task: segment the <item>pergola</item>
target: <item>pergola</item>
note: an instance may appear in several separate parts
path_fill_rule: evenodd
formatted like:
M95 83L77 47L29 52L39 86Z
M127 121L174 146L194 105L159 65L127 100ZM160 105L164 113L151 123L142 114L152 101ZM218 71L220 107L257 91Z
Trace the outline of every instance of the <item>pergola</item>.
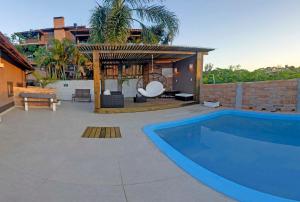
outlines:
M117 64L121 63L123 64L130 63L134 64L149 63L153 61L165 63L172 63L189 58L194 56L196 65L195 70L195 101L200 102L200 86L202 82L203 62L204 56L208 54L208 52L212 51L215 49L207 48L189 47L179 46L157 45L131 44L121 44L123 45L115 44L84 44L78 46L80 52L86 55L93 62L94 80L95 110L101 109L101 98L100 100L101 90L99 89L105 90L105 84L103 76L102 65L109 64ZM100 81L102 87L100 89Z

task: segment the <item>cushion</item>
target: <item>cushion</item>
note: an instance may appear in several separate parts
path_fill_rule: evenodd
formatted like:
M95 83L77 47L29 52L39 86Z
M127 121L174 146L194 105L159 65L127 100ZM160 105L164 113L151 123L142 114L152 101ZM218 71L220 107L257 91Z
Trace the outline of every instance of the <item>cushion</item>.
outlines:
M110 90L106 90L102 93L105 95L111 95L111 94Z

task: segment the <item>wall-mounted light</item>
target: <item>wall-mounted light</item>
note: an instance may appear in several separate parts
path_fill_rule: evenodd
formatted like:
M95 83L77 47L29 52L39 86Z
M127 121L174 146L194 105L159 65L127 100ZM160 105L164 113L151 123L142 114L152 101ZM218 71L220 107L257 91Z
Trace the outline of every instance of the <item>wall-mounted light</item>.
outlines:
M174 69L174 73L176 74L180 73L178 71L178 68L176 66Z
M194 68L194 65L193 64L189 64L189 71L192 72L193 72Z
M2 54L0 50L0 68L4 68L4 63L2 63Z

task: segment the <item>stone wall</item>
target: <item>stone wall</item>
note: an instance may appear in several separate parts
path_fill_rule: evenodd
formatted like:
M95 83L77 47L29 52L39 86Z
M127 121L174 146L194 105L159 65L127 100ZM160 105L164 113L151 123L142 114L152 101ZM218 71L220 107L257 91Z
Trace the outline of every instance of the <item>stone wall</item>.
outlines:
M202 85L201 92L201 101L220 101L221 105L225 107L236 108L251 109L255 110L278 111L300 111L300 95L299 80L295 79L293 80L267 81L261 82L255 82L231 84L215 84Z

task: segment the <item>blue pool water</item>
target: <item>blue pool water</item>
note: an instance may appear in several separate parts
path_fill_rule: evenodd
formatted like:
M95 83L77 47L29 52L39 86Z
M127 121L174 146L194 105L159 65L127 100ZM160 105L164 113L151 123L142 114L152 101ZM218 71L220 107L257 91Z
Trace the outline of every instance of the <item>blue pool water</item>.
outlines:
M158 147L180 166L196 178L219 191L239 200L246 201L285 201L285 199L296 200L300 200L300 116L296 115L277 115L238 111L233 111L225 110L187 120L179 121L171 123L165 123L146 127L145 131Z

